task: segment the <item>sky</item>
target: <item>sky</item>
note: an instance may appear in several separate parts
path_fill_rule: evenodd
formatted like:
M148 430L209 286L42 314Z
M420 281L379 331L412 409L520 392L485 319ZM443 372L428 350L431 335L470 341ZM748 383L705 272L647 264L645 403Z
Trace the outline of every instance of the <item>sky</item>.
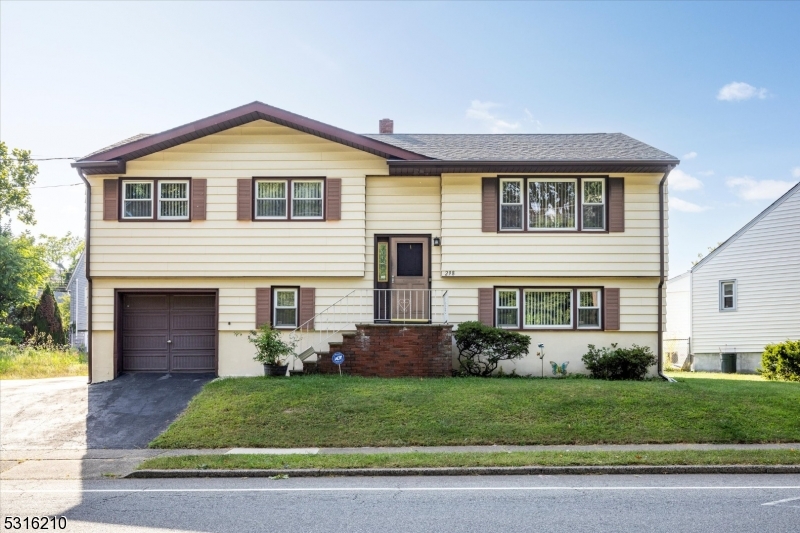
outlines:
M800 2L538 3L514 2L379 3L177 2L1 2L0 7L0 139L10 146L30 149L37 158L74 158L138 133L155 133L257 100L359 133L377 133L379 118L393 118L396 133L567 133L622 132L678 157L682 164L670 175L670 276L682 273L709 247L724 241L800 179ZM38 220L34 234L84 233L84 189L68 159L39 162L40 174L32 194Z

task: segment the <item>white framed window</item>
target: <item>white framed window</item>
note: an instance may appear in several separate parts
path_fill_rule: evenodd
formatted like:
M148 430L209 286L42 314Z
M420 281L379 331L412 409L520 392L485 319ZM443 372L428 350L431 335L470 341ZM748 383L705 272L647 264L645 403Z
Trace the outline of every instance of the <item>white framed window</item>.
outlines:
M255 183L256 195L255 199L256 203L255 219L287 219L287 204L288 200L287 193L288 188L286 181L257 180Z
M601 326L601 289L597 288L595 289L578 289L578 328L583 329L599 329Z
M295 288L276 288L274 291L273 318L273 324L275 328L293 328L297 327L298 311L298 290Z
M500 230L523 230L524 219L523 190L523 185L524 181L521 179L500 179Z
M322 180L291 180L292 192L292 212L291 217L294 219L323 219L323 208L324 188Z
M499 328L506 328L517 329L519 326L519 291L516 289L498 289L496 292L496 310L495 325Z
M605 190L605 179L582 179L582 229L587 230L605 230L606 221Z
M525 328L555 328L572 329L572 307L573 289L524 289L524 295L523 324Z
M159 197L158 195L158 218L165 220L189 220L189 181L160 181L159 179L158 184Z
M142 219L153 219L153 181L134 181L124 180L122 183L122 218L127 220Z
M737 308L737 293L736 280L719 281L719 305L720 311L735 311Z
M577 194L577 179L567 178L555 178L537 179L528 179L528 230L577 230Z

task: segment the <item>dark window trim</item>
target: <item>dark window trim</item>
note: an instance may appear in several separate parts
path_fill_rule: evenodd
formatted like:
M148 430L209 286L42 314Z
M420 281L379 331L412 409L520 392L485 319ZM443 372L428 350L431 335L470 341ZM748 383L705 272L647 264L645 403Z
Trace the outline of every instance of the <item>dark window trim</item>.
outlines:
M252 179L252 196L251 200L252 204L251 220L257 222L323 222L327 221L327 198L328 192L326 176L305 176L301 177L265 176L254 176ZM257 202L257 190L256 183L259 181L285 181L287 184L287 216L284 218L256 218ZM293 192L292 184L293 181L320 181L323 183L322 208L322 218L292 218L292 211Z
M497 233L567 234L576 233L583 233L600 234L609 233L608 175L599 176L585 175L543 175L539 176L523 175L497 175ZM528 183L530 179L544 181L551 179L562 181L573 178L577 181L576 202L576 229L529 229L528 188ZM510 179L523 180L523 229L502 229L501 224L502 192L501 181ZM590 180L603 180L605 223L605 229L583 229L583 179Z
M519 327L515 328L501 328L510 331L526 332L535 331L605 331L605 285L557 286L535 286L493 286L493 315L492 322L493 326L497 327L497 300L496 296L498 290L518 290L518 321ZM524 290L564 290L568 289L572 291L572 327L524 327ZM600 317L601 327L578 327L578 290L599 289L601 293Z
M119 222L149 222L172 223L184 223L192 221L192 211L191 207L192 199L192 177L146 177L120 176L118 179L118 211L117 213ZM188 208L189 216L185 219L162 219L158 218L158 197L159 193L158 184L161 181L185 181L189 183L188 192ZM150 218L125 218L121 215L124 209L124 188L123 186L125 182L153 182L152 215Z
M270 324L274 329L283 330L293 330L297 328L301 325L300 322L300 286L280 285L280 286L271 286L270 317ZM276 320L275 312L277 301L276 292L279 290L288 290L286 289L296 290L296 300L295 304L296 314L296 326L277 326L275 322Z

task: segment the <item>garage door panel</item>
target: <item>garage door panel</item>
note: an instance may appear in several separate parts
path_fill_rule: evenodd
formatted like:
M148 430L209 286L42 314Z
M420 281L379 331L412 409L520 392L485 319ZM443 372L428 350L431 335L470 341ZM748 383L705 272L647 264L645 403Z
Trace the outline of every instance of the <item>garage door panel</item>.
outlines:
M216 311L216 296L212 294L123 294L122 337L123 370L140 371L214 372L216 365L216 342L217 334Z

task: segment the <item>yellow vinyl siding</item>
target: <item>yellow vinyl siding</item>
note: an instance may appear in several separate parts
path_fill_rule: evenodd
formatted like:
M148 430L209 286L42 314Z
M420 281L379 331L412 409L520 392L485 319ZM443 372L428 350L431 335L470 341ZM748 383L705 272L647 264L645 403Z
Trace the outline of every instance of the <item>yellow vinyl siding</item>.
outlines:
M171 148L128 162L125 178L186 177L207 179L207 220L187 222L129 222L103 221L102 181L119 176L89 176L92 186L92 249L91 268L93 277L262 276L334 276L363 277L365 249L365 176L389 174L385 159L279 125L257 121ZM294 177L316 176L342 179L342 215L340 221L282 221L256 222L236 220L237 178L250 178L255 176Z
M625 232L619 233L568 232L538 233L533 232L521 233L508 232L496 233L481 232L481 178L486 175L458 175L444 174L442 178L442 269L454 271L455 276L626 276L659 276L659 235L658 190L661 174L625 175Z

